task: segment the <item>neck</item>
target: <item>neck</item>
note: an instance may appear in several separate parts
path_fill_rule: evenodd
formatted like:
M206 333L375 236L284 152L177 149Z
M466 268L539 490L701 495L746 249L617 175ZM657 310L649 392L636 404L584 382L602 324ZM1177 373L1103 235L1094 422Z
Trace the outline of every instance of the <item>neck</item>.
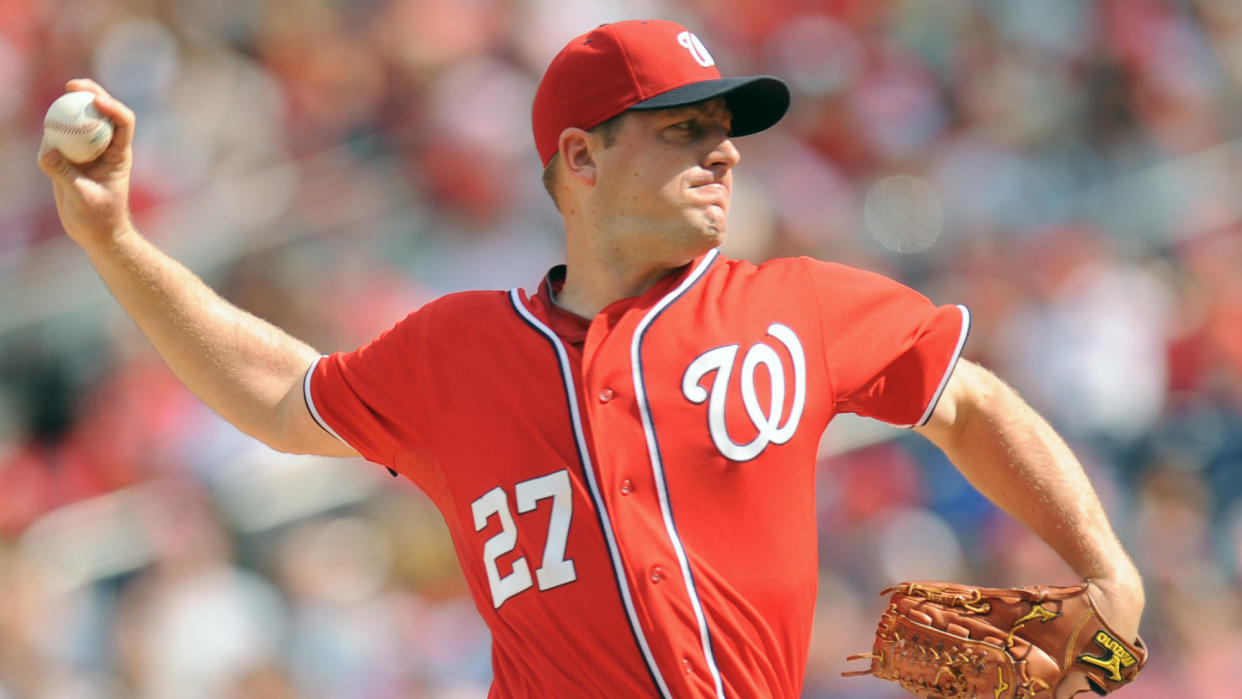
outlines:
M593 250L589 247L568 243L566 253L567 272L565 283L557 297L557 302L563 307L586 318L591 318L616 301L641 295L661 280L690 262L690 257L670 263L656 260L627 258L621 250Z

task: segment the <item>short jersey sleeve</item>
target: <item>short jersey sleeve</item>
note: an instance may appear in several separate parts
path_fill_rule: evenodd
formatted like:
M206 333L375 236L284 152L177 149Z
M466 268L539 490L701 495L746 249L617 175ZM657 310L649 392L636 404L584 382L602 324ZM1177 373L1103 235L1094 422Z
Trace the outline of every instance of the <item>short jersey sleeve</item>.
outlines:
M369 343L351 352L340 352L322 357L310 368L305 379L305 396L308 409L320 426L355 449L367 460L393 468L399 452L424 446L426 407L416 398L423 383L418 375L420 363L414 359L423 355L419 350L421 318L418 310Z
M854 413L901 426L921 425L928 420L964 346L969 328L969 313L963 305L937 306L921 294L884 276L840 265L804 258L819 302L823 327L826 369L834 393L836 411Z

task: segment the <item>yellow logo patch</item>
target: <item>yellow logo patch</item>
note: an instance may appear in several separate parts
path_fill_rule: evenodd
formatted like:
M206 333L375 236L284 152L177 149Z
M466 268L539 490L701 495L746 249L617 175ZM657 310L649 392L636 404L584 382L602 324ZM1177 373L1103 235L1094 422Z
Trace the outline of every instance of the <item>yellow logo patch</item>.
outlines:
M1128 668L1136 664L1137 660L1121 643L1104 631L1100 629L1092 640L1107 652L1099 657L1085 654L1079 656L1078 661L1105 669L1109 672L1109 678L1114 681L1121 681L1122 677L1120 672L1122 668Z
M1060 613L1045 608L1039 604L1035 604L1029 613L1013 622L1015 628L1022 625L1031 620L1037 620L1042 623L1046 623L1059 617Z
M1002 668L997 666L998 683L995 689L995 699L999 699L1004 691L1009 689L1010 685L1005 682Z

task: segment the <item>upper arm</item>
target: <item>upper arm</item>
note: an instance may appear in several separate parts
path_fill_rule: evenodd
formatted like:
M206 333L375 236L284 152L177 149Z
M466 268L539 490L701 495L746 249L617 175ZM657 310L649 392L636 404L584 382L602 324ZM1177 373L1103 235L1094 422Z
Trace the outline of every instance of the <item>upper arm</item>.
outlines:
M412 313L368 343L354 350L310 358L311 368L291 390L284 401L290 438L301 449L312 448L319 454L357 454L374 463L395 469L400 453L427 447L429 418L434 406L434 382L429 375L435 370L428 347L434 347L435 326L428 314L436 308L434 303ZM343 451L344 444L354 451Z
M854 413L900 426L925 423L928 409L936 403L946 377L961 352L969 332L969 314L965 307L955 305L937 306L921 293L880 275L838 265L807 260L805 264L820 303L825 367L837 412Z
M305 370L302 377L292 385L279 404L278 409L281 436L278 443L269 445L280 451L291 453L330 456L357 456L358 452L343 441L331 434L318 423L311 414L311 409L306 397Z
M913 428L918 432L948 453L958 441L966 426L976 415L980 407L995 403L996 391L1003 386L999 378L979 365L964 359L959 359L950 375L931 415L923 425Z

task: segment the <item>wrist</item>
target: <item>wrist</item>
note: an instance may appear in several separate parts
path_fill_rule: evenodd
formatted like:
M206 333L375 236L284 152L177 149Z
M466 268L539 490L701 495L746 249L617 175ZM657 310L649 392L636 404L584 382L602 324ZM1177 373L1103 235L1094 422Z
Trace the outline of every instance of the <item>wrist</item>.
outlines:
M1141 579L1136 572L1131 575L1090 577L1085 581L1110 596L1132 600L1141 605L1145 602L1145 594Z
M1136 574L1119 579L1104 577L1087 579L1088 593L1097 612L1105 619L1115 632L1124 637L1127 641L1137 638L1142 615L1145 605L1145 595L1141 583Z
M130 241L141 237L129 216L125 215L117 222L101 226L84 235L73 237L80 246L91 256L116 252Z
M1142 580L1139 572L1130 558L1122 552L1118 552L1111 556L1107 566L1100 566L1100 570L1095 571L1088 579L1109 587L1142 589Z

